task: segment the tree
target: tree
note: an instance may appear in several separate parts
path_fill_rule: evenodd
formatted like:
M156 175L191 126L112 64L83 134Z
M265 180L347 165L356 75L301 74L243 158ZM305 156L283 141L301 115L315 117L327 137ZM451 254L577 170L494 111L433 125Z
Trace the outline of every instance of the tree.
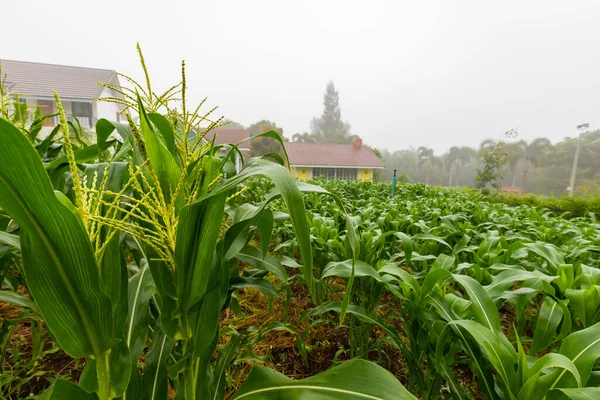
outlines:
M327 85L324 97L324 109L322 115L318 118L314 118L311 122L311 134L316 141L331 143L351 143L357 137L350 134L350 125L341 119L341 112L339 104L339 94L331 80Z
M458 161L455 165L455 185L458 186L459 169L465 166L470 163L472 159L476 158L477 154L476 150L468 146L462 146L459 150L459 154Z
M527 143L523 140L518 142L506 143L505 148L507 155L507 166L512 178L512 182L511 186L514 187L516 186L516 175L517 169L519 165L526 156L526 149Z
M458 165L460 158L460 148L457 146L452 146L449 151L444 158L444 163L449 172L449 180L448 187L452 186L453 170L458 167Z
M375 169L373 172L373 181L381 181L383 177L383 171L379 169ZM384 158L383 154L380 150L376 148L372 148L373 153L383 162Z
M316 142L316 138L309 133L305 132L301 134L297 133L292 136L292 141L297 142L305 142L309 143Z
M428 185L429 183L429 179L430 173L434 171L436 166L440 166L441 162L439 158L434 155L434 150L429 148L423 147L418 148L419 168L421 169L425 169L426 176L425 180L425 184Z
M252 139L250 141L251 148L250 155L254 157L270 153L276 153L283 154L282 148L278 141L272 138L266 137L255 138L253 137L271 130L276 131L281 136L284 141L286 140L283 134L283 129L277 126L276 123L263 119L251 125L247 128Z
M482 189L486 189L490 187L499 188L499 182L504 176L504 168L507 156L505 149L505 143L501 141L483 141L480 147L480 160L481 166L477 170L477 175L475 178L475 187Z
M538 138L527 144L524 145L524 155L523 159L524 165L522 173L522 183L521 185L523 191L525 187L529 170L531 166L538 167L545 163L548 155L552 149L552 143L546 138Z

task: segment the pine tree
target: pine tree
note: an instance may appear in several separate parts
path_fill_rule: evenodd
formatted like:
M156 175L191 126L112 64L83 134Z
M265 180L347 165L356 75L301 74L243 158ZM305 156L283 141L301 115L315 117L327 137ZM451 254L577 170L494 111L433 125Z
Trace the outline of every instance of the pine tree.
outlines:
M332 143L351 143L355 137L350 134L350 125L341 120L341 112L339 104L339 94L331 80L327 86L324 98L324 109L322 115L318 118L314 118L311 122L311 135L318 141Z

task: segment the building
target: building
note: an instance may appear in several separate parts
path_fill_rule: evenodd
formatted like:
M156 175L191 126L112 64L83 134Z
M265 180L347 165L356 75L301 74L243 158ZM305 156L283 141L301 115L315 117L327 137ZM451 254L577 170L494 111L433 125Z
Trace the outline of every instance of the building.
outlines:
M57 112L53 91L57 92L68 118L76 117L82 127L93 130L98 119L104 118L111 121L120 121L119 113L123 107L117 104L106 102L93 102L96 98L105 97L120 97L120 95L107 88L101 87L98 83L120 84L115 71L111 70L8 60L0 60L2 75L8 91L19 95L20 100L34 107L39 106L42 115L49 115ZM45 120L42 135L48 132L59 123L57 116Z
M363 146L361 139L356 139L353 144L312 143L296 142L286 142L285 146L288 154L290 166L293 175L300 180L306 180L319 177L325 177L329 179L362 180L371 180L373 176L373 171L377 169L384 169L384 164L368 146Z
M236 144L243 156L244 160L250 157L250 141L248 140L249 136L249 131L244 129L232 129L224 127L220 127L211 130L202 138L208 142L214 139L214 145ZM236 159L235 160L236 170L240 171L242 167L242 161L239 154L236 151L235 155ZM220 152L223 156L226 150L224 149Z

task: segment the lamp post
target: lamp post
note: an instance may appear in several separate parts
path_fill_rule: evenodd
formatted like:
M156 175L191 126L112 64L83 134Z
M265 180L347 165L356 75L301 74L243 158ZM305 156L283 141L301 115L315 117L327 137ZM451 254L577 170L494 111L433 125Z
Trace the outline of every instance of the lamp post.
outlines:
M576 126L579 131L579 133L576 146L576 150L572 168L568 190L570 196L573 196L577 170L579 155L580 157L580 151L582 138L583 130L589 128L589 123L584 123Z

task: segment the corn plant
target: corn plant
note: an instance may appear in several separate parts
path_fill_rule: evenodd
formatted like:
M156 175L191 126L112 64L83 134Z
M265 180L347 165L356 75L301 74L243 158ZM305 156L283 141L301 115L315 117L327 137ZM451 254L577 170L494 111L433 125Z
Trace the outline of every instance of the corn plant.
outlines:
M230 165L237 145L228 145L225 156L219 156L219 148L203 141L199 123L207 119L187 110L185 100L185 74L183 82L157 97L148 81L146 87L134 85L137 90L122 93L125 100L116 100L127 106L128 125L97 121L97 143L80 150L73 145L69 125L57 95L63 156L57 159L55 181L31 142L12 122L0 118L0 133L4 141L0 154L0 207L20 228L19 245L29 296L11 300L26 305L40 315L60 347L73 358L88 358L79 385L58 379L44 395L46 399L80 398L85 399L141 398L165 399L171 390L180 399L218 399L224 396L226 368L235 360L245 338L231 331L229 342L219 350L216 363L212 361L219 337L219 315L237 289L252 286L268 294L274 292L265 277L269 272L284 282L287 274L278 260L267 253L272 234L274 217L268 206L279 197L284 202L301 253L303 276L311 294L316 295L308 225L300 189L325 192L317 187L297 184L283 165L260 158L249 161L238 174ZM249 377L237 398L264 398L263 393L279 393L285 398L299 395L338 398L340 393L359 398L413 398L391 374L371 363L355 361L296 384L279 375L260 369ZM259 176L270 178L275 188L257 205L238 202L246 183ZM183 108L180 112L170 108L167 100L177 91L181 92ZM250 233L257 231L261 239L260 249L249 248ZM242 271L235 267L240 259L253 267ZM145 360L144 374L139 373L138 362L143 353ZM15 236L4 235L4 242L16 244ZM263 134L282 141L273 131ZM110 137L116 133L121 138L117 144ZM132 113L138 114L139 123L133 123ZM111 145L117 146L111 153L104 152ZM350 379L339 380L340 372ZM393 387L394 394L383 391Z
M459 398L471 398L458 371L468 368L485 398L583 398L595 395L597 381L597 349L596 334L600 305L598 301L600 270L598 260L600 239L596 217L564 219L550 211L527 206L512 207L488 202L487 198L473 192L439 189L417 185L400 185L395 200L389 197L390 189L388 184L323 180L317 182L341 198L347 211L360 216L357 231L360 242L355 256L360 262L352 262L348 242L344 236L343 209L312 194L306 196L307 209L312 213L311 238L323 265L321 275L324 282L332 277L356 284L346 312L351 318L358 318L364 330L359 336L367 339L375 326L384 331L388 340L398 348L409 371L408 389L422 398L437 398L444 395ZM343 311L340 294L330 290L325 292L320 305L306 313L305 317ZM381 287L397 299L397 311L383 315L379 312ZM290 244L290 231L284 227L277 231L284 243ZM364 346L349 340L350 351ZM392 321L401 321L401 331L392 328Z

